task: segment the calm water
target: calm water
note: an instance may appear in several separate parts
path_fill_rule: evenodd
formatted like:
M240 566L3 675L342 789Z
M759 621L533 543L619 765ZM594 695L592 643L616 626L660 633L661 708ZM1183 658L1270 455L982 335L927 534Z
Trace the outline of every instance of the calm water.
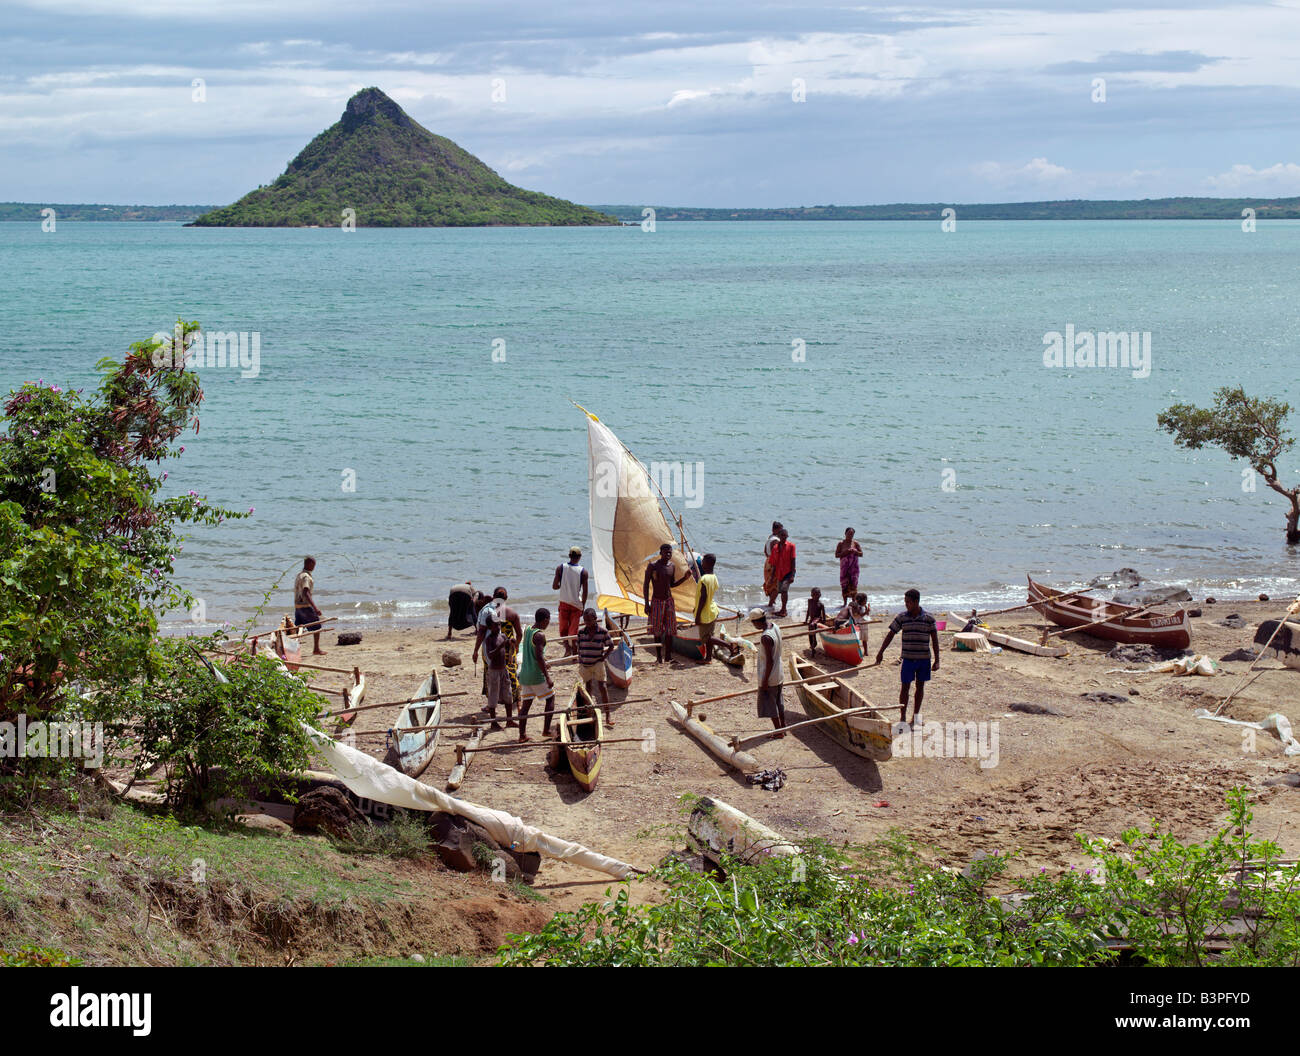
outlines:
M1025 571L1065 584L1122 566L1219 595L1296 592L1300 557L1282 545L1283 502L1265 489L1243 492L1241 468L1215 452L1183 453L1155 426L1156 413L1178 399L1206 403L1220 384L1299 401L1294 363L1300 340L1300 223L1269 221L1248 235L1233 222L968 222L945 234L937 223L661 223L655 233L626 229L356 230L197 230L146 224L0 224L0 390L31 379L91 385L94 361L185 317L212 331L260 332L260 375L208 368L201 425L168 483L257 514L249 520L193 534L180 569L214 621L242 621L277 577L311 551L319 558L318 594L330 612L415 621L442 609L448 586L466 576L487 587L504 582L524 604L549 596L550 573L573 542L588 547L585 421L569 398L597 412L644 461L702 463L702 491L674 500L697 550L715 549L729 602L756 598L767 523L783 519L800 549L797 594L838 583L833 544L848 524L864 544L863 583L884 603L915 583L931 602L1022 600ZM1152 373L1043 367L1044 333L1075 330L1151 332ZM290 606L288 576L270 611Z

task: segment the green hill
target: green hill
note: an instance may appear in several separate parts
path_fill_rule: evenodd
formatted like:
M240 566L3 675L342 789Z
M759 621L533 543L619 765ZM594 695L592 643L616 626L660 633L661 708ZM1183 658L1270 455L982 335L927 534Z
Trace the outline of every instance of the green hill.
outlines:
M586 207L514 186L454 142L424 129L378 88L371 87L351 97L341 120L314 138L274 183L251 192L231 205L201 215L192 226L339 226L345 209L354 209L357 227L508 226L532 225L577 226L616 224L617 220Z

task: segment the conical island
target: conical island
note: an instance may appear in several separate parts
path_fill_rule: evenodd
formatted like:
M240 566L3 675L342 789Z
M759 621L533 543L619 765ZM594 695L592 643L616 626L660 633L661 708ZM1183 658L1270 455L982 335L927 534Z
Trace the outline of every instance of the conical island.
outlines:
M282 227L287 226L337 226L344 220L344 210L352 209L357 227L514 226L583 226L617 224L617 219L577 204L514 186L456 143L427 131L379 88L369 87L352 96L340 120L313 139L272 184L253 191L232 204L201 215L192 226Z

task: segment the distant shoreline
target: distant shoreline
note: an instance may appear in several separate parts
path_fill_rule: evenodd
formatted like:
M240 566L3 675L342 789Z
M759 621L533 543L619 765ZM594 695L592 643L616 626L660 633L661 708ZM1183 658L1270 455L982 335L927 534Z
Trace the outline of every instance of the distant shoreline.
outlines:
M626 223L643 223L646 209L653 209L655 221L943 221L944 210L953 209L953 220L1219 220L1242 221L1244 210L1253 210L1255 220L1300 219L1300 198L1177 198L1134 200L1072 200L1008 203L903 203L876 205L751 208L733 207L717 208L651 205L593 205L588 207L611 215ZM43 209L53 209L59 222L189 222L219 207L206 205L169 205L163 206L2 202L0 206L0 222L41 222Z

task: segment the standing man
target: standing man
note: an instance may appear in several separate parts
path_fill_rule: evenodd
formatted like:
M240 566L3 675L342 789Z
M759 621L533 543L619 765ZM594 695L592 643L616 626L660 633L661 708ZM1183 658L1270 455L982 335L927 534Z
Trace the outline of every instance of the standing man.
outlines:
M448 630L444 640L451 640L453 630L464 630L475 626L476 616L474 610L475 592L469 580L452 587L448 595L449 615Z
M570 548L568 563L556 567L552 590L559 590L559 634L561 638L570 638L578 632L582 610L586 607L589 585L587 570L580 564L582 549L575 546ZM563 641L565 656L576 654L576 648L571 639Z
M494 589L492 601L480 608L476 623L476 638L472 656L472 663L476 664L487 635L491 616L498 615L502 623L508 623L509 631L502 632L514 638L508 648L510 663L517 668L517 658L514 654L514 648L522 637L523 632L518 613L506 605L508 594L506 588L500 586ZM485 667L483 690L485 696L489 695L488 682L488 672ZM513 681L517 683L517 676Z
M305 557L303 568L295 579L294 596L295 611L294 622L296 628L312 632L314 642L313 655L326 655L320 647L321 621L323 616L313 597L314 581L312 573L316 566L316 559L310 555Z
M779 541L779 533L782 528L781 522L773 520L771 531L764 548L765 559L764 564L763 590L768 599L768 607L774 607L778 589L772 561L772 552Z
M855 530L851 527L846 529L844 538L837 544L835 555L840 564L840 582L843 600L847 602L849 598L858 592L859 572L859 561L863 553L861 546L854 538Z
M778 542L772 551L771 560L779 594L781 598L781 608L775 615L776 619L787 616L788 593L795 577L796 565L795 544L789 540L787 530L782 527L778 533Z
M483 640L486 659L485 676L485 689L488 704L481 710L492 719L489 731L498 731L503 728L497 721L497 704L504 702L508 724L513 724L513 692L507 668L507 656L510 644L502 631L504 621L499 612L490 608L486 623L487 630Z
M905 593L905 611L894 618L876 656L876 664L883 663L883 654L897 633L902 633L902 657L900 701L900 722L907 722L908 687L912 680L916 681L912 726L919 722L924 692L924 683L930 679L932 671L938 672L940 663L939 644L935 619L920 607L920 592L913 587ZM933 665L929 658L933 649Z
M676 627L676 615L672 589L690 578L689 570L674 581L676 570L672 558L672 545L664 542L661 546L658 560L647 564L643 582L643 597L648 599L648 626L651 635L659 640L661 646L657 663L667 663Z
M543 737L549 736L554 707L553 683L544 654L546 642L544 632L549 625L550 613L546 608L539 608L535 614L534 625L525 630L522 643L519 673L522 693L519 710L519 743L527 743L531 739L526 736L526 722L534 697L542 697L545 706Z
M712 648L715 625L719 615L719 609L716 603L716 595L719 588L719 581L714 572L717 557L712 553L708 553L703 556L701 564L703 573L700 578L694 621L700 629L700 638L704 656L703 663L710 664L713 660Z
M596 609L588 607L583 614L584 625L577 633L576 643L579 667L579 677L594 700L597 695L605 709L606 726L613 727L606 684L605 660L614 647L613 639L607 630L599 624Z
M749 614L749 619L762 634L758 647L758 678L759 684L757 709L759 718L771 718L775 730L783 730L785 726L785 712L783 698L782 636L779 628L768 620L767 612L760 608L753 608ZM781 738L787 736L783 731L774 736Z

